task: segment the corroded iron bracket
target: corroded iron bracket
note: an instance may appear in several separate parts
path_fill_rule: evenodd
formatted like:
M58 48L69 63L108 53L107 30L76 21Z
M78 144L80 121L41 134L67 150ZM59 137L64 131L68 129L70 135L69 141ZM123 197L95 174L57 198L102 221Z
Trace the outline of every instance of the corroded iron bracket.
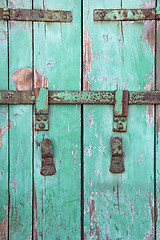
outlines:
M48 103L51 104L97 104L114 105L115 101L115 91L48 91ZM33 91L24 91L4 90L0 90L0 104L31 104L35 104L35 92ZM152 105L157 104L155 105L160 105L160 91L128 91L128 104L131 105Z
M48 111L48 88L42 88L38 89L35 89L35 130L38 131L48 131L49 129Z
M128 102L128 90L116 90L115 93L115 102L114 109L113 126L113 131L116 132L126 132L127 128L127 120Z
M159 20L160 18L160 12L154 9L95 9L93 12L93 20L96 21L132 21L149 20Z
M71 11L53 10L49 10L33 9L35 10L29 9L16 9L0 8L0 20L8 21L6 20L15 21L29 21L48 22L72 22L72 13Z
M46 176L50 176L55 175L56 171L55 165L53 159L52 143L51 140L47 139L44 139L42 142L41 147L42 159L41 172L40 170L41 175Z
M115 138L111 138L112 157L111 158L110 169L108 170L112 173L123 173L125 170L123 156L123 151L122 138L116 137Z

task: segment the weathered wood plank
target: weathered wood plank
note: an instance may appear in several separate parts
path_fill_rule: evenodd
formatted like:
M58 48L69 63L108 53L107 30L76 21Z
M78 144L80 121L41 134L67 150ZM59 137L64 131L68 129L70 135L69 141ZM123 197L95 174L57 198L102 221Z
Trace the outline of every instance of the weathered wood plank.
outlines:
M54 239L80 239L80 147L80 106L55 106L51 105L49 108L49 132L35 132L35 163L34 167L35 171L34 176L34 237L36 239L43 239L47 240ZM80 27L80 1L76 0L66 1L68 0L56 1L49 0L45 1L34 1L34 8L66 10L72 11L73 15L73 23L34 23L35 53L35 72L34 81L42 80L42 75L48 79L48 84L49 90L80 90L80 52L81 46ZM56 171L55 176L49 176L45 177L40 174L41 166L41 143L44 138L49 138L53 146L53 158L55 163Z
M157 106L156 109L156 137L155 135L156 143L156 149L155 147L156 153L156 173L155 171L156 177L156 226L157 226L156 230L157 234L157 238L156 239L160 240L160 106ZM160 41L159 43L160 35L160 21L157 21L156 30L157 30L156 47L156 64L157 62L156 69L156 84L155 88L160 91ZM160 8L160 1L158 0L157 3L157 9L159 12Z
M8 204L9 202L8 185L8 107L6 106L2 106L1 104L0 109L0 120L1 118L0 125L0 185L1 183L0 192L0 239L8 239L8 212L9 208ZM8 89L8 52L7 45L8 47L7 34L7 23L2 21L0 21L0 60L1 64L0 65L1 79L0 81L1 89L6 90ZM6 2L4 2L6 1L0 2L0 7L6 7Z
M9 147L10 165L10 202L11 206L10 215L10 239L31 239L32 233L32 106L17 105L15 106L9 106L9 118L12 122L12 127L10 131ZM27 75L28 73L26 69L22 70L23 71L17 69L27 67L32 67L32 27L31 23L19 22L9 22L9 89L14 90L31 90L30 82L26 81L28 80ZM9 1L9 8L31 8L31 0L24 1L20 0L14 1ZM17 72L14 71L18 70Z
M112 126L113 108L110 106L85 106L84 115L85 122L84 129L84 148L85 204L85 239L154 239L154 143L153 106L129 106L127 123L128 127L126 134L112 133ZM104 8L138 8L145 1L122 1L122 7L120 1L116 3L112 1L92 1L92 5L84 1L84 21L85 25L84 32L84 45L89 54L84 56L84 82L90 90L104 90L127 89L131 91L138 90L153 90L154 74L154 31L155 21L137 22L102 22L94 23L92 19L93 8L101 9ZM110 140L111 136L121 136L123 140L125 171L123 174L113 174L109 172L111 153Z

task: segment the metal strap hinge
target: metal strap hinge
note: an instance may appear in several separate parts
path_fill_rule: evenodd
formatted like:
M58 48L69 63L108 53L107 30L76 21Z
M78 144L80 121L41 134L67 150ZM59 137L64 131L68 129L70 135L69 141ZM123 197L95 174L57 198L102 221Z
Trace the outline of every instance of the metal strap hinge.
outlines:
M72 12L70 11L56 10L52 10L30 9L16 9L0 8L0 20L3 20L8 21L6 20L15 21L30 21L47 22L72 22Z
M131 21L148 20L159 20L160 18L160 11L157 10L153 8L154 9L95 9L93 12L93 20L96 21Z

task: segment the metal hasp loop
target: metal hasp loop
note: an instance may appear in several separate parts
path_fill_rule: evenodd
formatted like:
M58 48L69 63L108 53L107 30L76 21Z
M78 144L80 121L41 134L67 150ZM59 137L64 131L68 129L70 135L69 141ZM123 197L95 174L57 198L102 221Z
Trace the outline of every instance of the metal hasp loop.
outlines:
M51 140L47 139L45 139L42 141L41 148L42 158L42 162L40 174L44 176L50 176L55 175L56 171L55 165L53 159L52 143Z
M126 132L127 128L127 119L128 101L128 90L116 90L115 93L114 115L113 120L113 131L116 132Z
M48 111L48 88L36 88L35 91L35 130L38 131L48 131L49 129Z
M118 137L114 137L116 138L111 138L112 157L111 158L110 169L108 170L112 173L123 173L125 170L123 157L123 153L122 138Z

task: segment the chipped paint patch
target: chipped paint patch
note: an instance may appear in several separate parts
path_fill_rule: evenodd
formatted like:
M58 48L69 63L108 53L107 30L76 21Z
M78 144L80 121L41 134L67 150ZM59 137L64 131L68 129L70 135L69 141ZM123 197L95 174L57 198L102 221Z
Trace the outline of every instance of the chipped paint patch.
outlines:
M34 73L34 82L35 88L48 88L48 81L46 77L40 73L39 69L36 67L35 66Z
M91 64L93 59L92 42L92 41L85 26L84 25L83 36L83 72L84 86L84 90L87 91L91 90L91 83L89 79L88 81L88 75L90 75L91 71Z
M20 69L19 69L13 72L11 76L14 84L16 88L16 90L21 91L27 91L32 90L32 69L30 68L25 67Z
M89 145L88 149L86 151L86 156L87 154L90 158L92 154L91 150L92 148L92 145Z
M148 44L149 44L152 50L153 56L154 58L155 56L155 22L153 21L144 21L144 27L143 32L142 41L144 41ZM147 75L144 77L148 80L149 79L150 81L145 84L147 85L143 88L147 91L150 91L154 89L154 85L155 67L153 63L153 65L152 73L149 77L149 75ZM152 105L147 105L146 112L146 120L149 126L151 127L153 122L154 114L154 109Z
M142 0L145 2L143 4L138 7L138 8L142 9L153 8L155 7L155 1L153 0L148 0L150 1Z
M2 145L2 137L7 130L8 128L8 122L7 124L1 127L0 128L0 148ZM12 127L12 122L13 121L9 120L9 132Z
M16 88L16 90L21 91L27 91L32 90L32 79L33 75L32 70L33 69L25 67L20 69L19 69L13 72L11 76L14 84ZM34 84L35 88L43 88L41 87L47 88L48 86L48 81L46 77L40 73L39 69L36 67L35 66L34 73Z

